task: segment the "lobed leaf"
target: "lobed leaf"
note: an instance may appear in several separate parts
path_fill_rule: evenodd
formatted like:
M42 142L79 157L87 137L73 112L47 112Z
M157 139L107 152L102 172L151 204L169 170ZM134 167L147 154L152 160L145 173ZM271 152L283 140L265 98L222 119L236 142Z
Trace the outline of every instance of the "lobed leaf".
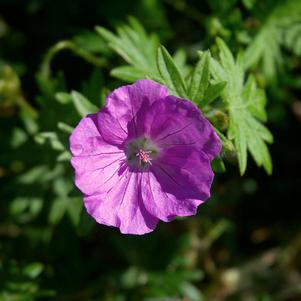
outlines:
M201 101L200 100L204 98L205 91L207 90L209 84L210 74L210 53L211 52L207 51L206 52L202 54L195 68L191 79L189 88L188 89L188 98L197 103Z
M84 117L89 114L94 113L98 111L98 108L93 104L86 98L83 95L76 91L72 91L71 94L73 103L77 111L80 115L80 116Z
M154 35L148 35L140 23L135 18L131 17L129 19L129 25L122 25L117 28L117 34L113 34L108 30L102 27L96 27L96 31L109 43L109 47L113 49L117 53L129 64L133 66L136 69L119 70L113 69L112 75L116 76L119 78L131 81L135 80L136 76L131 74L132 71L134 75L137 71L146 74L155 76L157 75L156 62L156 51L159 45L157 37Z
M111 75L122 80L130 82L133 82L139 79L146 77L145 72L135 67L129 66L121 66L115 68L111 71Z
M186 89L186 85L184 80L178 68L170 55L166 49L162 45L158 48L157 57L157 66L162 78L163 79L166 86L174 93L181 97L186 98L187 98Z
M272 143L273 138L269 130L259 121L266 121L266 113L265 108L266 100L264 92L258 88L254 77L250 75L245 85L243 81L244 75L242 66L239 60L235 61L228 47L220 38L217 42L219 51L220 63L212 58L212 74L216 81L223 80L227 82L221 94L223 100L229 112L229 118L228 139L233 140L237 153L240 173L243 175L247 167L247 155L248 150L258 166L263 166L269 175L272 170L272 164L266 143Z
M219 96L220 96L224 89L227 83L228 82L223 81L216 84L210 85L205 92L203 99L203 100L200 104L201 107L203 107L209 104L213 101Z

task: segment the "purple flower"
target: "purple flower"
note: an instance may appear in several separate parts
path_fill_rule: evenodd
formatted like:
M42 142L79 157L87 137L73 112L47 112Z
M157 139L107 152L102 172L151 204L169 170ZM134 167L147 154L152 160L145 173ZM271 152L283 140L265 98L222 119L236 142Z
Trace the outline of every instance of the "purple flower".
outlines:
M108 96L106 104L98 113L89 115L82 119L73 132L70 138L70 146L73 156L71 162L75 170L75 185L84 193L84 203L88 212L99 223L120 228L121 233L134 234L144 234L154 230L159 220L168 222L179 216L188 216L196 214L198 206L210 197L210 188L214 176L209 162L220 152L221 144L217 135L210 124L203 116L200 111L192 102L169 95L167 88L150 80L139 80L133 84L116 89Z

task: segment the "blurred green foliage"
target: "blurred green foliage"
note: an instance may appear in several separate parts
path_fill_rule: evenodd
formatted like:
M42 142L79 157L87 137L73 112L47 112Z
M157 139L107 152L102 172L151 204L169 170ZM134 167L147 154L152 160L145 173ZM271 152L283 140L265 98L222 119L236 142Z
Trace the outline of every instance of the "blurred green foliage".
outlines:
M301 0L251 0L185 0L113 0L109 1L1 0L0 5L0 219L0 301L58 300L113 301L133 300L158 301L212 301L219 300L276 301L281 300L296 301L301 299L301 248L299 198L301 181L300 138L301 103L299 97L301 86L300 68L301 40ZM74 188L68 143L69 134L82 116L98 110L104 103L107 94L116 87L140 78L149 78L165 84L173 94L191 99L198 105L217 130L223 143L222 155L212 163L217 174L211 200L200 208L197 216L178 220L168 224L161 223L154 233L141 237L123 236L116 230L96 224L83 210L81 194ZM274 174L269 177L256 167L262 165L268 174L272 173L272 157ZM267 146L272 140L271 157Z

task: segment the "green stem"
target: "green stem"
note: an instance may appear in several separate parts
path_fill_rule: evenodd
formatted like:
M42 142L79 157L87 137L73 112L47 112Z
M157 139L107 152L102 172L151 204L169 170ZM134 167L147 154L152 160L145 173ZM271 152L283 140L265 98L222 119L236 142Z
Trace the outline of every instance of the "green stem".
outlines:
M73 42L69 40L64 40L66 41L61 41L59 42L49 49L44 58L41 66L41 70L42 74L45 78L49 78L51 75L51 67L50 69L51 62L55 55L61 51L66 49L69 50L76 55L82 58L89 63L96 66L97 67L103 67L105 64L105 60L99 58L95 56L89 52L79 47Z

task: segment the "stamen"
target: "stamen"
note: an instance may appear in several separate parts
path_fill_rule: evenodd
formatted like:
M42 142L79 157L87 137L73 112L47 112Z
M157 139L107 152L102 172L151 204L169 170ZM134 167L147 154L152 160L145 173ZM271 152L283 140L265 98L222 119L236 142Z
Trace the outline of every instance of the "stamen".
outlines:
M138 149L140 150L136 153L136 155L139 159L139 163L141 166L142 162L143 162L143 163L152 165L150 153L151 155L152 151L146 151L142 149Z

